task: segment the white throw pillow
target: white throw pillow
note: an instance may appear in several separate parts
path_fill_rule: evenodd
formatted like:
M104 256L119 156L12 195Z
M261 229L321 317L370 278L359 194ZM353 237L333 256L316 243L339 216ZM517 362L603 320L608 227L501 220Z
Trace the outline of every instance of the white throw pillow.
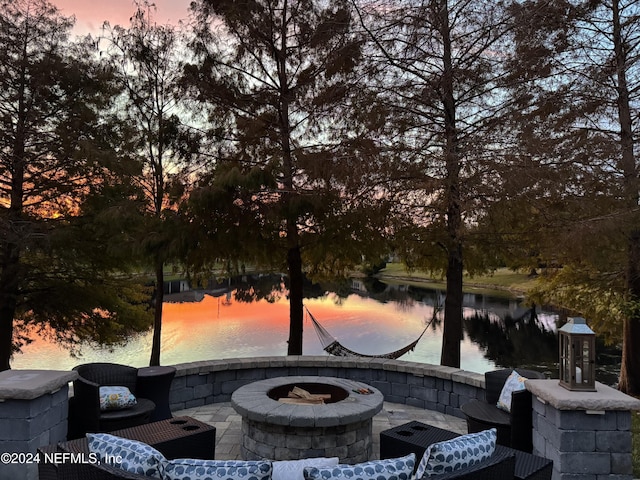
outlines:
M526 378L522 376L514 369L507 379L504 385L496 405L499 408L508 412L511 412L512 393L516 391L520 391L525 389L525 383Z
M447 441L434 443L427 448L416 471L415 478L419 479L424 476L437 478L439 474L452 472L466 468L488 459L493 455L496 445L497 430L493 428L485 431L463 435Z
M320 467L335 466L339 464L339 457L316 457L307 459L280 461L273 461L272 464L273 465L272 480L304 480L304 476L303 471L305 467Z

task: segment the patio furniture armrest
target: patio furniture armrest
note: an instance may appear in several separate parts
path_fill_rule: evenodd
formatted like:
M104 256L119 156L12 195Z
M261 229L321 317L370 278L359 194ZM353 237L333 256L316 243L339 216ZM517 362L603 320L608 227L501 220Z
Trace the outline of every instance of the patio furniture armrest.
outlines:
M525 390L512 393L511 418L511 442L510 446L515 449L527 452L531 452L533 448L532 441L532 432L533 428L532 417L532 396L529 391Z
M438 474L437 477L422 477L422 479L435 478L439 480L511 480L514 478L515 466L515 453L504 450L496 451L488 460L454 472Z
M94 458L90 456L87 437L76 440L62 443L57 446L58 451L72 455L73 459L57 465L57 480L117 480L121 479L130 480L148 480L149 477L133 473L111 466L94 463Z
M69 403L69 423L71 436L78 436L88 431L94 432L99 430L100 405L99 396L99 385L96 383L79 376L73 383L74 394Z
M86 464L76 463L70 464L59 465L58 472L58 480L146 480L150 479L147 476L128 472L111 467L93 464Z
M511 373L513 369L501 369L499 370L489 371L485 372L485 401L491 405L496 405L499 399L502 390L507 379Z
M56 444L39 447L37 450L39 455L38 466L38 480L58 480L58 466L51 460L51 456L57 453L58 449Z

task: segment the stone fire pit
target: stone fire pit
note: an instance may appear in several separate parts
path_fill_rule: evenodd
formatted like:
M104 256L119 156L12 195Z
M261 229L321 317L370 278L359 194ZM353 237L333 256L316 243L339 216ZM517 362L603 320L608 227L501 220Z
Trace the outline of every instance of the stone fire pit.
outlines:
M292 460L318 456L339 457L341 463L358 463L368 460L372 453L372 418L382 409L383 395L377 390L363 383L333 377L297 376L274 378L255 382L239 388L232 395L231 404L242 418L241 456L247 460L267 458L275 460ZM278 398L287 397L287 392L297 386L315 394L332 394L325 404L305 405L281 403ZM368 389L372 394L359 394L353 390Z

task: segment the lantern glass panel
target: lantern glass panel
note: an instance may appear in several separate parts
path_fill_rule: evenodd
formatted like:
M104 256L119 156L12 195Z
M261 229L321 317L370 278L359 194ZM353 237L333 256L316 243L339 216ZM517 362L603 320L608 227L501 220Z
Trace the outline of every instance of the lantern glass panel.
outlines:
M573 354L570 358L570 368L572 375L570 378L572 386L573 385L582 383L582 370L580 340L575 338L571 338L571 345Z
M571 378L570 363L570 343L568 338L563 335L561 339L563 346L563 352L561 361L563 370L563 377L564 381L568 382Z
M583 344L582 352L583 374L583 383L589 383L590 375L590 345L588 339L584 339Z

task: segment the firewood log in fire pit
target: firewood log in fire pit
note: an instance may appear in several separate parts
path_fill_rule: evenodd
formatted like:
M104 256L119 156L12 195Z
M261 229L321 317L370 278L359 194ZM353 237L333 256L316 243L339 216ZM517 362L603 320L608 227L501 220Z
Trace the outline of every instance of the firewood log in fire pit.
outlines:
M331 399L331 394L312 394L306 390L303 389L296 386L288 393L287 397L279 398L278 401L289 404L307 404L311 405L316 404L324 404L326 399L327 400Z

